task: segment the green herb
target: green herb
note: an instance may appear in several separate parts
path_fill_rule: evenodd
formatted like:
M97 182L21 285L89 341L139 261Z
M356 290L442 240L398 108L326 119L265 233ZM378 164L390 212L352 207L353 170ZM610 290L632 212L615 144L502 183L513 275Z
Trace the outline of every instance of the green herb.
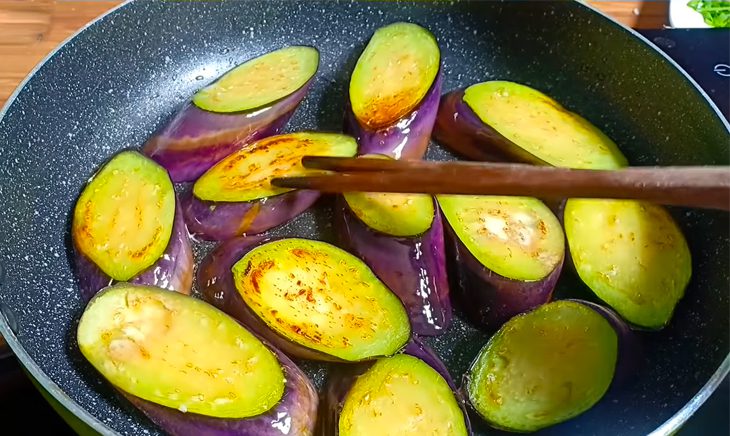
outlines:
M688 6L702 15L706 24L712 27L730 28L730 1L704 0L693 0L688 3Z

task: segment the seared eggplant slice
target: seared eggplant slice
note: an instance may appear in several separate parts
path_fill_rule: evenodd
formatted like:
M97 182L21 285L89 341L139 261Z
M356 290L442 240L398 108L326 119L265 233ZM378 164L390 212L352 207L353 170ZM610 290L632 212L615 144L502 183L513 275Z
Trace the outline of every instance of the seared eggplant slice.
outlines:
M471 434L471 426L460 394L454 391L454 384L444 365L429 348L421 343L412 341L403 353L354 366L336 369L328 380L323 396L317 434L322 436L393 435L418 435L427 434L457 436Z
M564 224L573 263L581 280L592 289L594 293L632 324L649 329L660 329L669 321L690 279L692 266L690 252L684 237L671 216L663 207L654 204L634 201L611 200L571 199L565 205Z
M121 284L104 289L90 301L81 317L77 331L78 345L85 358L117 389L134 405L169 434L240 434L275 435L288 434L279 427L286 426L291 430L290 434L312 435L319 400L314 388L303 372L282 353L268 346L226 314L196 298L145 286Z
M564 235L558 220L546 205L534 198L520 197L440 195L437 200L446 219L447 239L450 256L453 260L463 308L468 317L476 324L490 330L495 330L512 317L549 301L562 268L564 257Z
M613 328L617 335L618 339L618 355L615 373L612 384L612 388L620 389L633 380L636 375L640 373L641 368L644 364L644 351L637 334L623 318L616 312L608 306L580 299L571 299L567 301L574 301L583 304L592 309L604 317Z
M240 235L261 233L286 222L309 208L321 196L318 191L288 189L273 186L270 182L274 177L307 175L316 170L307 170L301 164L301 158L306 155L320 155L350 157L356 155L357 145L353 138L342 134L309 132L301 132L272 136L256 142L230 155L214 166L196 181L191 190L187 191L182 198L184 216L189 230L194 236L210 240L223 240Z
M601 314L578 302L563 300L544 305L530 312L515 317L502 326L481 351L466 376L466 389L471 406L492 426L509 431L532 432L567 420L588 410L603 397L613 380L618 354L618 336L612 326Z
M441 87L440 50L436 40L429 31L415 24L401 22L391 24L377 29L359 58L351 76L346 121L346 131L356 137L360 147L360 154L384 154L396 158L419 159L425 154L438 110Z
M111 158L91 179L83 190L75 206L71 231L74 250L76 273L82 297L87 301L98 291L116 281L151 285L187 294L191 291L193 268L193 260L188 233L178 206L172 183L166 171L152 160L135 151L123 151Z
M556 101L534 89L517 83L501 81L491 81L473 85L465 89L451 92L443 97L434 133L435 139L463 156L478 160L517 160L529 163L592 169L610 169L627 165L626 160L614 142L593 125L578 115L565 109Z
M196 179L221 159L238 149L244 144L280 132L308 92L310 84L318 69L319 53L315 48L303 46L289 46L263 55L245 62L223 74L219 79L198 92L159 129L143 146L143 152L168 170L174 182L188 182Z
M432 196L419 194L361 193L345 193L337 209L336 224L342 244L368 264L373 271L401 300L407 309L414 334L428 336L439 335L445 332L451 322L452 314L446 270L446 258L441 217Z
M406 312L401 302L373 273L362 261L351 254L325 242L295 238L269 239L258 237L240 237L225 242L214 249L201 263L198 281L204 299L238 319L284 352L299 358L328 361L361 361L394 354L405 346L410 336L410 326Z
M691 255L681 230L665 208L645 202L601 199L592 200L568 199L563 208L563 219L571 261L580 277L593 292L631 323L642 328L659 329L668 323L678 302L683 296L691 275ZM482 160L506 159L565 167L592 169L614 169L626 167L627 161L614 142L584 118L563 108L559 103L542 93L520 84L494 81L482 83L448 94L443 98L435 135L440 142L471 158Z

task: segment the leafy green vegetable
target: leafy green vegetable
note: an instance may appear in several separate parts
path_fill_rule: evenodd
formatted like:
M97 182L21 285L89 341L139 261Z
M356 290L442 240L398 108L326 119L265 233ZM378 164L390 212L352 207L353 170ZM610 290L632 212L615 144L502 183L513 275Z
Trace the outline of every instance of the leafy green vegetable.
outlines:
M704 0L693 0L688 3L688 6L702 15L706 24L712 27L725 28L730 28L730 1Z

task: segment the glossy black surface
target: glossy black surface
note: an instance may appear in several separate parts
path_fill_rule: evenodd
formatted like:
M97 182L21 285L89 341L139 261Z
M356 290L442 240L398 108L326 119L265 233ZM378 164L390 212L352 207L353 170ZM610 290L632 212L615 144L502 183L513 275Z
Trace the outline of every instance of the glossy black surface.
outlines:
M0 265L7 271L0 289L0 300L17 321L16 337L31 361L67 394L66 404L76 403L110 429L125 434L159 433L157 428L117 397L83 360L76 348L73 332L82 307L68 261L68 216L82 183L116 149L139 145L185 98L234 64L282 45L296 43L318 46L323 56L313 90L292 119L289 129L340 130L348 76L367 38L376 27L398 20L411 20L427 26L440 41L444 65L444 91L490 79L515 80L540 89L589 119L617 142L633 164L728 164L728 129L701 94L667 59L629 32L576 2L368 3L235 1L225 2L137 2L127 5L96 23L58 51L27 84L0 121L0 226L5 233L0 249ZM575 419L544 431L540 434L621 435L647 434L670 417L701 389L728 353L728 304L729 224L727 213L674 209L694 255L694 277L671 323L664 331L640 333L649 359L632 384L605 397L597 406ZM488 337L460 320L459 314L446 336L430 341L458 379ZM326 200L318 208L276 231L332 239ZM585 287L567 273L559 284L558 297L591 298ZM304 364L319 384L327 367ZM433 144L427 156L431 159L451 157ZM476 421L480 434L497 434ZM198 256L211 247L198 246Z
M710 29L645 29L638 31L673 59L701 86L727 119L730 120L730 29L722 28L714 28Z

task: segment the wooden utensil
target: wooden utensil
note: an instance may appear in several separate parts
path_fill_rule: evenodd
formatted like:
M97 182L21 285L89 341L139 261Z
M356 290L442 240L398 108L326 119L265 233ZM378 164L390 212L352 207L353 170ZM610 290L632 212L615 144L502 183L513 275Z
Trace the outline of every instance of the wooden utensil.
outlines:
M302 159L303 167L335 172L299 177L276 178L271 181L274 186L302 189L309 189L332 193L353 192L374 192L529 196L546 199L579 198L636 199L667 205L726 210L730 210L730 166L716 166L631 167L617 170L589 170L515 164L470 162L446 162L307 156Z

